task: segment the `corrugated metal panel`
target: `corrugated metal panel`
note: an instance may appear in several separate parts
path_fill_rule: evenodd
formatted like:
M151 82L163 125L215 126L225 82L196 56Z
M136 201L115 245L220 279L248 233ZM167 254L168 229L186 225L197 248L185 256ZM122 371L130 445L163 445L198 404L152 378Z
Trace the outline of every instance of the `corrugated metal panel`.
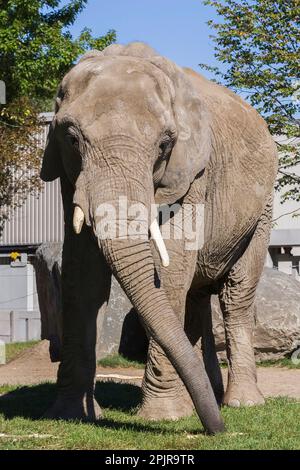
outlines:
M58 179L53 182L44 184L43 189L38 197L30 196L21 207L15 210L12 217L5 225L3 233L0 242L3 245L34 244L39 244L43 242L58 242L63 240L64 227L63 214L63 210L60 191L60 183ZM41 144L45 146L49 123L53 117L52 113L47 113L42 116L46 120L41 135Z

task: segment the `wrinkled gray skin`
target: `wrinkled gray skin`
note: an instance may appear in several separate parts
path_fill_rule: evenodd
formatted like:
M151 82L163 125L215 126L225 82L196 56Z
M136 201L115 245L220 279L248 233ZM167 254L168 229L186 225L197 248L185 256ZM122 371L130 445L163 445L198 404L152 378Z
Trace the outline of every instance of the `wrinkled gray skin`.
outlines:
M273 187L277 163L275 146L261 117L246 103L229 91L208 81L191 70L182 69L141 43L132 43L125 47L114 44L101 52L91 51L64 77L57 98L56 114L50 129L41 174L43 180L48 182L60 176L65 216L65 235L62 272L63 310L63 353L58 375L59 398L46 415L58 418L78 418L92 420L100 416L101 412L93 397L95 365L96 316L106 306L110 288L110 274L112 270L137 310L151 338L147 365L143 385L143 402L139 414L152 419L174 418L191 413L194 406L207 432L214 433L224 430L217 403L223 402L233 406L264 402L257 386L252 342L253 304L256 286L262 271L269 237ZM102 202L116 204L120 195L126 195L130 202L142 202L147 208L155 199L156 203L205 204L205 241L201 250L185 251L185 240L165 240L170 257L170 266L164 269L152 241L111 239L96 241L96 209ZM219 293L225 321L229 367L229 383L225 397L211 330L210 296L213 291ZM72 225L74 205L80 206L85 215L85 223L79 236L75 234Z

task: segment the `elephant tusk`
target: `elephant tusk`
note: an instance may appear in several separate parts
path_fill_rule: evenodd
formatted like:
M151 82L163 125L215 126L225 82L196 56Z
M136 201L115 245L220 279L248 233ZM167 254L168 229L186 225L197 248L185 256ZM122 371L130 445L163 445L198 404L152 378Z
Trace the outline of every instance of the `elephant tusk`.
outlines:
M157 220L158 219L154 219L150 226L150 233L160 255L161 260L164 267L168 267L169 265L169 256L163 239L161 234Z
M84 214L82 210L79 206L75 206L73 217L73 227L76 234L80 234L84 221Z

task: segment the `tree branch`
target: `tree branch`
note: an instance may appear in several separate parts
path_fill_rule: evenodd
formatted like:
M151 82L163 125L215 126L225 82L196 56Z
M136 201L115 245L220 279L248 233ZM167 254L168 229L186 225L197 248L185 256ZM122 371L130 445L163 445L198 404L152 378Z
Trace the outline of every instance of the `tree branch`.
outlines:
M299 216L300 214L300 207L292 211L282 214L275 219L272 220L272 223L276 221L285 216L290 215L299 211Z
M280 169L279 168L278 173L283 174L283 175L288 177L299 183L300 183L300 176L299 176L294 173L289 173L284 171Z

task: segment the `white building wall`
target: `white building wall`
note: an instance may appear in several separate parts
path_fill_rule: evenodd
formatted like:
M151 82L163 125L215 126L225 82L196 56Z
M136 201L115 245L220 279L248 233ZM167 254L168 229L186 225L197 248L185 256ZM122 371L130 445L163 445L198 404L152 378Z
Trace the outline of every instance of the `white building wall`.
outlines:
M286 187L280 192L276 191L274 201L274 212L273 221L274 219L273 228L274 230L287 229L300 229L300 202L292 201L288 201L283 204L281 202L283 193L284 193L289 189ZM288 173L292 173L300 177L300 164L284 171ZM275 140L279 143L285 144L289 142L283 137L276 137ZM293 145L300 145L300 139L293 139Z
M268 265L273 265L274 261L276 266L279 270L295 277L300 281L300 231L300 203L292 200L282 203L282 194L288 190L287 186L280 192L275 192L274 200L273 219L273 226L269 251L273 256L272 261L269 255L267 262ZM300 177L300 165L285 170ZM284 144L284 139L279 137L276 140ZM300 139L292 143L300 143Z

